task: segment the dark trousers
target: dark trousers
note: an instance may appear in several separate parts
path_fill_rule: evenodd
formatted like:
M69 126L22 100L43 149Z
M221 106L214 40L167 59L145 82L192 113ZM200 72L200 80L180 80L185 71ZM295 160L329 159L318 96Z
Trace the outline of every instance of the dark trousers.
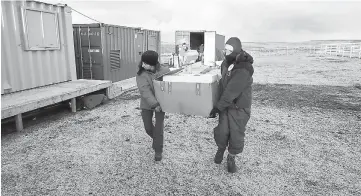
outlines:
M157 152L163 152L164 134L163 130L164 126L164 119L165 113L163 112L154 112L155 111L149 110L145 110L143 109L141 113L144 124L144 129L145 127L146 132L153 140L152 148ZM155 113L155 127L153 124L153 117L154 113Z
M246 127L247 123L250 118L250 109L227 109L219 115L219 122L218 126L214 128L214 138L216 143L219 148L224 149L228 148L228 152L235 155L243 152L245 136Z

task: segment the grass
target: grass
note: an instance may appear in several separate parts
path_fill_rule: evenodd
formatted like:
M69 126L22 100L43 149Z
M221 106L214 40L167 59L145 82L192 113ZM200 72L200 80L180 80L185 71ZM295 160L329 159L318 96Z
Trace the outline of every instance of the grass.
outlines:
M225 161L220 165L213 164L213 158L216 148L213 138L213 129L216 125L216 120L198 117L173 114L166 114L164 135L165 139L164 158L161 163L154 163L150 139L145 133L139 111L139 91L133 91L102 106L88 111L83 111L73 114L66 111L40 118L27 124L25 132L4 134L1 139L2 155L2 195L9 195L361 195L361 189L361 132L361 90L349 84L359 80L350 76L343 86L334 86L332 81L323 85L311 84L293 84L281 83L286 79L281 77L273 84L258 81L266 81L260 75L254 85L254 98L252 116L247 127L245 152L236 159L240 171L235 174L227 174ZM273 72L268 72L268 76L274 74L290 61L286 58L277 62L259 59L256 71L261 72L267 70L270 63L274 66ZM301 57L298 64L310 62Z
M361 112L361 91L355 87L331 86L302 85L279 84L255 84L253 87L254 91L253 95L255 100L264 105L271 105L277 107L298 108L309 107L327 110L345 110L356 111Z

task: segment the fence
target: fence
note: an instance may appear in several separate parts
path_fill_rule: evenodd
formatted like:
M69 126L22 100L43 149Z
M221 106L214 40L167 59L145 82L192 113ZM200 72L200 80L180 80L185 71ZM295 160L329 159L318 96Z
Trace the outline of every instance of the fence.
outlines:
M319 46L314 46L312 50L312 53L315 54L324 55L337 56L353 58L357 58L361 59L361 43L338 43L336 44L323 44Z
M270 56L288 56L300 54L307 55L317 55L321 56L328 55L345 57L352 58L357 58L361 59L361 43L344 43L322 44L318 44L308 43L304 44L292 43L279 44L269 43L262 43L250 44L244 43L243 49L253 56L255 57ZM175 44L168 42L162 42L161 50L163 58L163 62L168 62L175 50Z

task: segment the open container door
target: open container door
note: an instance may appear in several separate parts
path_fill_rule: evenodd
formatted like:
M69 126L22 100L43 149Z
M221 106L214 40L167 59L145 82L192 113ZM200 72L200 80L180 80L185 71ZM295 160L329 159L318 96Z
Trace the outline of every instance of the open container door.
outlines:
M216 32L214 31L207 31L209 32L204 32L204 64L208 66L214 66L215 64L216 56L215 58L216 50Z
M224 59L223 51L225 44L225 37L224 35L216 34L216 40L215 47L216 51L215 56L215 61L223 61Z
M184 41L188 46L190 43L190 31L176 31L175 34L175 39L176 45L181 45Z

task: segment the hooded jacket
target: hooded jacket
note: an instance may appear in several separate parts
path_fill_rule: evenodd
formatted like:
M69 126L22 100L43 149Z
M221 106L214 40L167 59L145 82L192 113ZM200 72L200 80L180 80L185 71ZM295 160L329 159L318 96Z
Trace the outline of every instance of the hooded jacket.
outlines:
M218 96L219 98L216 106L221 112L228 108L236 108L234 109L246 108L250 110L252 102L252 89L253 77L252 77L254 70L252 65L253 63L253 57L244 51L242 50L237 56L233 64L228 64L226 60L223 61L221 67L222 77L219 83L219 92ZM234 67L229 70L232 66Z
M150 71L146 70L142 71L139 75L136 76L136 80L138 88L140 92L141 97L140 104L140 108L142 109L151 110L155 108L160 105L155 96L154 86L153 83L153 79L157 78L157 77L170 71L170 69L166 67L159 64L158 65L157 63L156 68L154 73Z

